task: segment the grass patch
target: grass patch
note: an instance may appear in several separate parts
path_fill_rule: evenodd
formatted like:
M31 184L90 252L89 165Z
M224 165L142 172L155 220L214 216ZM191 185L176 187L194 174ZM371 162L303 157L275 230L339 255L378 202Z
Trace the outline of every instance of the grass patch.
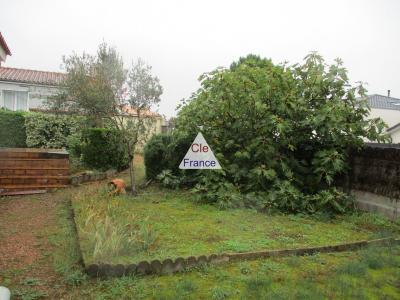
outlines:
M69 196L64 196L62 200L59 202L57 210L58 224L56 231L49 236L49 240L56 250L52 254L54 269L63 276L66 285L76 286L82 283L87 277L82 269L80 247L75 230L73 221L72 219L70 203L67 198Z
M35 300L47 298L48 294L45 292L36 290L24 289L20 289L22 290L17 290L14 294L14 296L18 297L22 300Z
M367 272L367 265L363 262L358 261L354 261L340 267L339 268L337 272L338 274L342 274L349 275L353 277L361 277L366 276Z
M304 215L300 216L268 215L247 209L220 210L213 206L194 202L191 194L185 191L174 191L152 186L135 198L127 195L110 198L105 191L105 185L97 184L83 187L71 197L76 215L81 245L86 263L98 262L111 263L130 263L142 260L163 259L171 257L198 255L228 252L243 252L270 249L289 248L327 245L374 238L382 228L389 229L394 233L399 232L396 224L388 227L386 223L380 223L370 227L359 225L360 216L342 216L326 221Z

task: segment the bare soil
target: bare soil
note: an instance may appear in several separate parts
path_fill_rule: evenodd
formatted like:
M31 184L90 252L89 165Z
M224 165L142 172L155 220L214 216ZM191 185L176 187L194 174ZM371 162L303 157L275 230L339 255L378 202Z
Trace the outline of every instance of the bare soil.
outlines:
M47 297L51 299L62 299L65 294L66 287L61 278L54 270L51 254L53 250L53 246L49 241L48 237L55 229L57 225L57 217L56 210L59 200L51 193L47 194L0 198L0 285L4 285L10 288L14 299L24 298L29 299L37 299Z

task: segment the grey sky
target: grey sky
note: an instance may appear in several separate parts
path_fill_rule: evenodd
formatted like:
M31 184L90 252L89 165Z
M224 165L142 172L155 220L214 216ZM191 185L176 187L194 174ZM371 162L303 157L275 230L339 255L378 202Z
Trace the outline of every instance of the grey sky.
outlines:
M94 53L103 39L118 49L127 64L133 59L141 57L153 67L154 72L160 78L164 91L159 111L168 116L173 116L180 99L189 97L199 86L197 79L201 73L209 71L219 66L228 66L233 60L252 52L271 59L277 63L287 60L292 63L300 62L307 53L316 49L329 63L336 57L342 58L352 81L365 81L369 83L367 87L370 93L386 94L387 89L391 89L394 97L400 97L400 1L251 1L221 1L215 0L187 1L82 1L40 1L0 0L0 29L12 52L4 66L53 71L60 71L61 57L74 51Z

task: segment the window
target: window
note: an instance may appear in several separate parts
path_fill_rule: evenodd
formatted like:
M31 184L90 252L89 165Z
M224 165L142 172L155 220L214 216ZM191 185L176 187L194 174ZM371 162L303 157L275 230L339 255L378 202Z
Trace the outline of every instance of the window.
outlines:
M3 90L4 107L10 110L21 110L25 111L28 110L28 92L22 91L15 91Z
M5 91L3 92L4 98L4 107L11 110L14 110L14 93L11 91Z

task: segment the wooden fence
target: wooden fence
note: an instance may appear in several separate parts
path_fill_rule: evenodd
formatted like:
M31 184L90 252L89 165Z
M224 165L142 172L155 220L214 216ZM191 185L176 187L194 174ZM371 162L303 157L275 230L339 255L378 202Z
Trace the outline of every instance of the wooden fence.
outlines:
M62 188L67 186L69 182L69 157L68 153L62 150L35 149L17 148L0 148L0 195L12 195L38 193L44 192L50 189Z

